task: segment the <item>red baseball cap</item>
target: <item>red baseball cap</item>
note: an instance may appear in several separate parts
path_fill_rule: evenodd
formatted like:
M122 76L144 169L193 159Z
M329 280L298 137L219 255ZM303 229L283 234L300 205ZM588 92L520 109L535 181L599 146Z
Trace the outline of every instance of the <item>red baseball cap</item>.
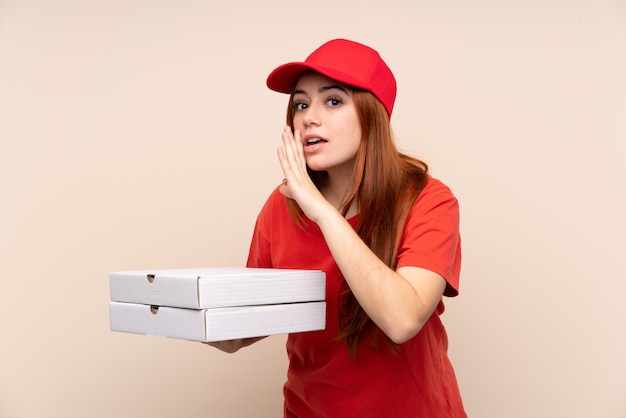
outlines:
M322 45L307 57L304 62L292 62L280 66L271 72L267 79L267 86L272 90L283 93L291 94L299 78L304 72L312 70L347 85L366 90L374 94L386 109L389 116L391 116L396 96L396 81L390 69L375 50L367 46L353 41L342 39L334 39Z

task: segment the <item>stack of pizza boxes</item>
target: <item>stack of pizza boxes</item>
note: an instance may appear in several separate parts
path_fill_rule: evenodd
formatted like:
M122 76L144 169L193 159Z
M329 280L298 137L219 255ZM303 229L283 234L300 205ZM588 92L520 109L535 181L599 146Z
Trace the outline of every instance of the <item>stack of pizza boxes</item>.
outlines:
M151 335L206 342L320 330L325 329L326 317L325 288L325 272L317 270L297 270L230 267L212 267L213 268L121 271L110 273L110 329L114 331Z

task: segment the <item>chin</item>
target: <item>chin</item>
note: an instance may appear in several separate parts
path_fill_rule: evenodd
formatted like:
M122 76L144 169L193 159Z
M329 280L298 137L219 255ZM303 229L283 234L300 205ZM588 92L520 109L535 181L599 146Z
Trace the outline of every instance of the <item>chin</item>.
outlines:
M309 169L313 171L321 172L325 171L329 168L327 164L323 164L319 162L311 161L306 160L306 162Z
M324 167L317 165L307 165L310 170L316 172L324 172L328 170Z

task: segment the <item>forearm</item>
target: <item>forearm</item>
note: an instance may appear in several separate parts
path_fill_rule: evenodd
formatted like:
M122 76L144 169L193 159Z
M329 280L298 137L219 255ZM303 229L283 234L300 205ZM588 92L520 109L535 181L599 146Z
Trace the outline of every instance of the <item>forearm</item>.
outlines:
M328 211L317 220L331 252L344 277L363 309L379 328L395 342L401 343L415 335L430 316L435 306L433 299L439 300L440 294L433 297L429 289L422 292L416 288L417 282L411 282L415 277L405 277L385 265L365 244L346 220L336 211Z

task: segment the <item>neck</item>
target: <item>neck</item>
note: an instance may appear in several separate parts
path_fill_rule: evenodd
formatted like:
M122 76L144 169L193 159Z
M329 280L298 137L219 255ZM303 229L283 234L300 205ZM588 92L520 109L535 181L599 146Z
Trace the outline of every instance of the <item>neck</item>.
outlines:
M352 175L341 175L334 173L328 173L328 176L320 187L320 191L327 201L333 205L338 210L343 206L352 189ZM346 217L350 217L358 212L356 202L353 202L346 215Z

